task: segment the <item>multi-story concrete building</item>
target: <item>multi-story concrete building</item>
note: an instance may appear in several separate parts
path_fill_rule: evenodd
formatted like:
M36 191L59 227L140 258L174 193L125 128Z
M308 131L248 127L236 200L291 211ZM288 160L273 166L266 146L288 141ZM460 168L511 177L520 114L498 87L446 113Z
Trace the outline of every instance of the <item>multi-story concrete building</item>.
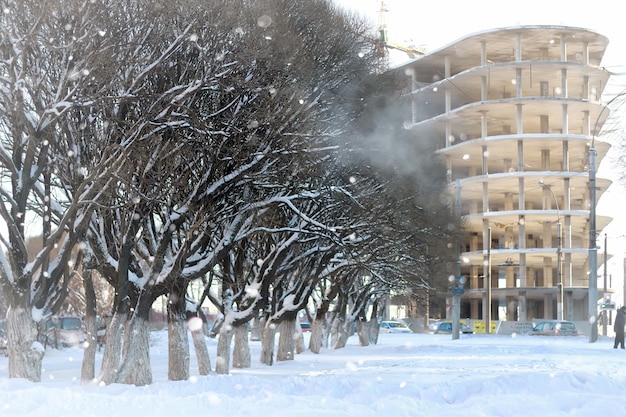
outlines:
M610 147L597 136L609 113L599 101L611 74L600 66L609 39L588 29L559 26L519 26L486 31L470 35L447 46L406 63L397 69L409 78L407 93L411 98L411 127L417 140L436 141L437 153L446 159L452 192L470 231L460 246L460 274L467 278L461 302L461 318L526 321L536 318L560 318L583 321L589 317L589 254L591 203L598 200L611 181L598 178L595 198L590 198L590 146L596 149L596 168ZM596 230L602 230L612 219L595 215Z

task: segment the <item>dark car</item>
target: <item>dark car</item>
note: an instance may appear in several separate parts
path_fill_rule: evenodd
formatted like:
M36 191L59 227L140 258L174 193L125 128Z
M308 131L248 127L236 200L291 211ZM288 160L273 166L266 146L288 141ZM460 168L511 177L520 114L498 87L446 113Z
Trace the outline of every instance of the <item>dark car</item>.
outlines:
M437 324L434 331L435 334L452 334L452 323L450 322L442 322ZM472 334L474 333L472 329L467 326L463 324L460 324L459 331L464 334Z
M302 322L301 324L300 322L301 331L304 333L311 332L311 327L310 323L306 322Z
M579 332L575 323L568 321L544 321L537 323L529 333L532 336L536 335L547 336L580 336Z
M50 345L55 348L78 346L82 344L86 341L86 333L81 319L77 317L59 317L55 316L45 321L42 329L40 333L40 339L44 344L44 346Z

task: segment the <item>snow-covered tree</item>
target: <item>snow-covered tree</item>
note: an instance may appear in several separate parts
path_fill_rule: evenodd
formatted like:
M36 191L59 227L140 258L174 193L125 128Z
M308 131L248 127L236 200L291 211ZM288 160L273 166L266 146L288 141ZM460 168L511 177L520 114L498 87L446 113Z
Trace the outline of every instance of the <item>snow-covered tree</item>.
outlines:
M83 239L91 212L112 185L112 179L126 160L121 146L111 147L104 143L92 147L93 154L85 155L78 151L81 141L91 141L91 111L100 83L93 71L108 61L108 50L100 40L98 29L106 29L93 23L99 21L98 10L89 3L78 1L46 2L5 0L0 5L0 144L1 184L2 202L0 214L7 227L1 238L3 249L0 253L0 280L8 303L9 375L36 381L40 379L43 350L37 341L37 323L54 313L61 305L70 281L75 245ZM27 237L43 233L41 247L37 253L27 253Z

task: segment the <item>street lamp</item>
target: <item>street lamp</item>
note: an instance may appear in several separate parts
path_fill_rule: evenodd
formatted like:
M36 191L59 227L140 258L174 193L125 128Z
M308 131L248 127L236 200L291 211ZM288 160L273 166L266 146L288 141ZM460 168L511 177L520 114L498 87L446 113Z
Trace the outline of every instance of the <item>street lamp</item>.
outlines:
M596 118L592 133L592 139L589 151L589 195L590 203L589 226L589 245L588 252L589 280L588 299L589 321L590 325L589 340L590 343L596 342L598 338L598 333L597 314L598 308L597 303L598 299L597 278L597 269L596 222L596 157L595 140L598 124L605 110L617 99L626 95L626 90L624 90L607 102Z
M464 292L465 276L457 276L455 277L451 277L453 301L452 330L452 339L454 340L459 339L460 325L460 299Z
M557 198L556 197L550 186L546 185L541 178L538 182L542 189L549 191L555 201L557 213L557 320L564 320L563 308L564 302L564 293L562 277L562 241L561 220L559 207Z

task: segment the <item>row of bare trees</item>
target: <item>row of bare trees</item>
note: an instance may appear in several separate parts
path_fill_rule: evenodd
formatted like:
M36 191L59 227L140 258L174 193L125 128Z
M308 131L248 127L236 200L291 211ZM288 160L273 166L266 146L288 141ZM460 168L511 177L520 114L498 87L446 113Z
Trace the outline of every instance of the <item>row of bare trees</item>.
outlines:
M386 73L365 21L343 12L326 0L172 1L150 5L138 0L122 2L0 0L0 124L1 214L7 226L0 258L0 280L8 304L9 376L39 381L44 351L36 340L38 322L57 312L69 292L71 279L82 278L86 302L85 318L89 332L95 336L96 302L92 276L95 271L113 288L115 295L99 380L105 383L151 384L148 313L157 297L168 297L169 379L180 380L189 377L189 349L186 323L205 301L213 302L221 311L215 371L228 374L230 366L250 366L246 325L255 318L262 324L262 363L273 364L276 324L281 326L277 360L293 359L296 349L293 334L298 311L314 304L311 350L319 353L334 328L332 347L341 347L356 325L363 343L375 340L378 326L367 325L380 315L389 292L434 288L436 279L444 278L457 225L445 196L445 172L426 147L403 130L394 76ZM83 379L95 379L95 342L86 346ZM201 334L193 332L203 374L212 368ZM206 286L201 300L190 300L187 289L193 281ZM31 235L42 235L41 250L29 254L26 242Z

